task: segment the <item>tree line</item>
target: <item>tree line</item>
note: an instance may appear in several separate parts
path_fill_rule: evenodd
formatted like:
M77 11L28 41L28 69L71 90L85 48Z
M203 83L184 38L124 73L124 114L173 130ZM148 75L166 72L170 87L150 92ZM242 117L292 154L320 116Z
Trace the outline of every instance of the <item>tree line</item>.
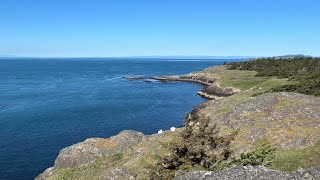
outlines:
M298 82L293 84L279 87L272 89L272 91L277 92L283 91L290 92L296 92L311 95L320 96L320 58L306 57L284 58L270 57L272 58L260 58L242 62L238 62L226 63L229 70L245 70L256 71L258 72L256 76L263 77L269 76L273 76L281 78L287 78L292 81Z

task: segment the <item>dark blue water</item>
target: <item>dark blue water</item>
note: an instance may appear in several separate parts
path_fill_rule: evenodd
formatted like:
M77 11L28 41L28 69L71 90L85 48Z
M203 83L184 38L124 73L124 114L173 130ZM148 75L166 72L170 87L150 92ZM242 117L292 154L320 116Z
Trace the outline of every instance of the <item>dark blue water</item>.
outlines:
M6 60L2 59L0 63L0 179L32 179L46 168L52 166L55 158L58 154L60 149L91 137L108 137L126 129L136 130L148 134L156 133L160 129L168 129L173 126L177 127L181 125L184 117L193 107L204 100L194 95L201 86L190 83L150 83L139 81L128 81L121 77L131 75L143 75L147 76L183 74L201 70L206 67L223 63L225 61L186 61L122 59L34 59Z

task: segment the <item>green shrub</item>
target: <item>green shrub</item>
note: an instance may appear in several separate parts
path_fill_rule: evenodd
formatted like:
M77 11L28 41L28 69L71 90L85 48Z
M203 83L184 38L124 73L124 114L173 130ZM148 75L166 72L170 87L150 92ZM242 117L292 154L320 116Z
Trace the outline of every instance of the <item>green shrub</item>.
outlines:
M273 164L275 157L276 148L269 143L270 142L265 142L254 150L250 152L241 153L239 157L236 157L232 158L230 162L220 164L218 168L220 170L226 168L238 166L255 165L260 165L268 167L273 167Z
M161 158L151 172L151 179L170 179L174 177L177 172L182 171L187 171L193 169L211 170L215 170L218 164L228 159L231 153L230 144L236 135L238 131L226 136L219 136L219 132L215 126L209 126L209 118L201 118L198 124L190 121L186 121L184 129L181 133L181 137L179 141L170 144L169 149L171 150L171 154L169 154Z

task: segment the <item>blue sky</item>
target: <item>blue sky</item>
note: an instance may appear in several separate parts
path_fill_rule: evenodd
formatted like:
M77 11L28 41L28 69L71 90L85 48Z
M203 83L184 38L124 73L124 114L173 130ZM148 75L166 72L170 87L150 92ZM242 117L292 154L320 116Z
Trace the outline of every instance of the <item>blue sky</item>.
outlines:
M23 56L70 57L99 57L122 56L177 55L251 56L267 56L302 53L316 56L320 56L320 0L315 0L0 0L0 54Z

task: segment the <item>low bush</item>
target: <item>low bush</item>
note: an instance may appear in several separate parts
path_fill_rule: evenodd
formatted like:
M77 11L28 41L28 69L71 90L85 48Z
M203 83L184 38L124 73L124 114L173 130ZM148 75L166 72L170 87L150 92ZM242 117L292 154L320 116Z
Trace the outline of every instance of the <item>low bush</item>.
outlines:
M209 119L205 118L201 118L198 124L191 121L185 122L185 126L183 131L181 133L181 138L176 142L171 143L168 147L172 153L160 158L157 164L153 168L151 172L151 179L172 179L178 171L182 172L187 171L192 169L205 170L215 170L218 165L229 158L231 153L230 144L236 135L238 131L235 132L226 136L219 136L219 132L216 126L209 126Z
M264 143L257 147L255 150L248 152L241 153L239 157L235 157L231 159L231 161L224 163L219 164L219 165L218 169L221 170L225 168L235 167L236 166L257 165L261 165L267 167L273 167L273 163L275 159L276 148L268 142L264 142Z

